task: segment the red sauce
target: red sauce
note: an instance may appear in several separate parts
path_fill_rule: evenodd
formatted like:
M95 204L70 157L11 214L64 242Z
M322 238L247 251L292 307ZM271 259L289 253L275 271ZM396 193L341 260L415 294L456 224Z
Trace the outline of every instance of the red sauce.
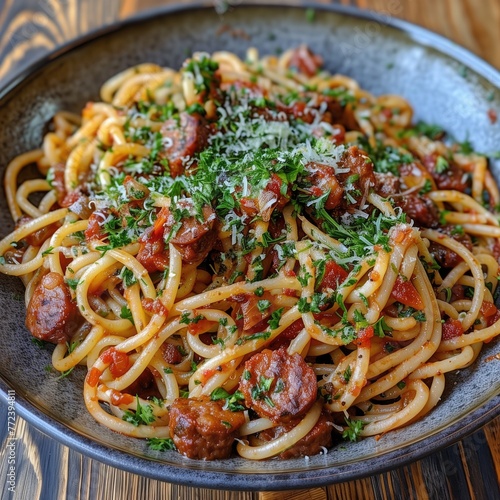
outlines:
M150 228L139 238L140 248L136 258L144 266L148 272L163 271L169 264L169 256L165 246L162 233L158 234L156 233L154 228Z
M152 314L156 314L161 315L167 317L169 312L162 303L159 299L144 298L141 302L143 306L146 311Z
M371 343L371 339L374 335L374 329L371 325L367 327L362 329L358 332L358 335L357 340L354 341L355 344L361 347L369 347Z
M131 365L129 358L127 354L116 350L113 346L101 354L100 358L104 363L109 364L110 371L114 377L119 377L125 374L129 369Z
M298 319L286 328L280 335L280 337L287 338L285 339L291 340L297 337L297 335L301 332L304 327L304 324L302 319Z
M483 301L483 302L480 309L481 314L486 318L488 318L496 314L498 310L495 305L491 302L487 301Z
M322 291L327 288L335 290L348 276L348 272L345 270L335 262L332 260L326 262L324 275L322 280L320 284L319 290Z
M213 321L210 321L206 319L202 319L198 321L199 322L189 324L188 329L188 333L192 335L199 335L202 333L206 332L214 323Z
M162 356L165 361L170 364L179 364L182 360L182 356L178 348L174 345L167 342L164 342L160 348Z
M217 371L216 369L206 369L208 370L204 370L201 375L202 375L202 382L206 381L212 377Z
M457 337L461 336L463 334L462 323L458 320L449 319L445 321L442 327L442 340L450 340Z
M86 382L89 386L94 387L96 386L102 373L98 368L93 367L87 375L86 380Z
M497 322L500 318L500 312L498 309L493 315L488 317L486 322L488 327L492 325Z
M89 217L89 221L88 226L84 233L86 241L91 241L95 239L104 239L105 235L100 224L103 220L102 214L98 215L95 213Z
M112 388L111 393L110 400L112 404L116 406L123 405L131 404L134 400L135 399L132 395L120 392L113 389Z
M400 276L397 277L393 290L391 292L391 297L397 301L403 304L418 310L424 310L424 305L421 298L418 293L415 287L409 280L405 280Z

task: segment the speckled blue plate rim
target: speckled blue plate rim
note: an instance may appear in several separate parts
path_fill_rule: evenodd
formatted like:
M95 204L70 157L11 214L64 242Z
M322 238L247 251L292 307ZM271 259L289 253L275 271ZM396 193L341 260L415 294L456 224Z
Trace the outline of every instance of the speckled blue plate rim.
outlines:
M193 461L191 466L185 463L174 465L132 455L116 449L109 453L109 448L81 434L49 416L16 392L15 406L17 414L48 436L73 449L91 458L128 472L172 483L213 489L250 490L283 490L315 487L367 477L366 464L362 461L290 473L247 473L212 471L203 470L199 462ZM458 61L500 88L500 72L492 66L461 46L433 32L403 20L349 6L308 3L270 2L244 3L237 5L245 8L282 7L301 9L308 8L320 11L327 11L373 22L402 31L418 44L432 47L438 51ZM454 443L474 432L500 414L500 395L496 395L478 408L434 434L415 443L370 459L370 474L381 473L415 461ZM47 64L76 49L128 26L136 25L156 17L203 9L213 9L213 4L196 3L188 5L173 5L152 9L96 30L65 44L47 55L40 58L10 80L0 91L0 105L14 95L17 87L30 80ZM6 405L8 391L14 389L0 376L0 403Z
M392 470L427 456L466 437L496 417L500 411L500 396L495 396L478 409L450 425L434 435L412 444L370 459L370 474L367 474L365 465L363 461L290 473L247 473L212 471L202 470L200 461L192 461L192 467L184 462L178 465L171 465L167 463L133 455L114 449L110 452L109 448L67 427L62 423L52 419L47 424L47 415L16 393L15 407L18 414L41 432L67 446L91 458L128 472L172 483L205 488L243 491L304 489L349 481ZM11 388L0 378L1 404L7 404L7 391Z

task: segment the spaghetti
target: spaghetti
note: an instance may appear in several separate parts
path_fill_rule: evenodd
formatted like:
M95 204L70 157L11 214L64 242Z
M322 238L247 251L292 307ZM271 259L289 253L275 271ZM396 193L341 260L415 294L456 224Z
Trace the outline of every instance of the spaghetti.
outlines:
M484 344L500 334L500 314L493 302L499 275L500 229L495 212L500 199L485 158L450 140L438 128L412 122L412 107L396 95L373 96L348 77L326 73L320 58L304 47L262 58L251 48L244 63L234 53L194 54L179 71L143 63L108 80L101 89L102 102L88 102L80 117L66 112L57 113L40 149L16 157L7 168L5 183L7 201L17 228L0 242L0 272L21 278L26 287L27 327L37 339L55 343L52 366L66 376L77 364L87 368L83 394L87 409L98 422L126 435L147 439L154 450L176 449L189 458L220 459L235 451L247 459L284 458L321 453L339 436L349 439L380 435L423 418L439 401L445 386L445 373L472 365ZM45 178L18 182L21 171L34 163Z

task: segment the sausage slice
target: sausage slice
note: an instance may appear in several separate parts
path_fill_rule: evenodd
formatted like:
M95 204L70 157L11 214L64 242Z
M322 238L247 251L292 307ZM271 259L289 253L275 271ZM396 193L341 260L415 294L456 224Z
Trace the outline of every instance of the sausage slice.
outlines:
M273 351L267 349L251 357L246 363L240 383L240 389L244 396L246 406L253 409L259 416L269 418L276 422L285 422L304 415L314 404L317 394L317 382L315 373L305 362L299 354L289 355L285 348L283 347Z
M69 340L73 331L81 318L78 313L76 303L72 301L69 288L64 281L64 277L58 273L50 272L42 278L40 282L36 287L27 308L26 326L31 332L34 337L48 342L57 343L63 343Z

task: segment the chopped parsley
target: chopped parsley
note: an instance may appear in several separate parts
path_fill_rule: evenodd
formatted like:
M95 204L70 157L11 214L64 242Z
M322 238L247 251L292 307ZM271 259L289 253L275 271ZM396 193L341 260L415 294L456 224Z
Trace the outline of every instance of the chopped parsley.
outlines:
M137 281L134 274L131 270L126 267L123 267L120 273L120 277L127 288L133 286Z
M223 409L231 410L232 412L243 411L247 408L240 402L244 401L244 397L242 393L238 390L231 394L221 387L217 387L219 388L214 389L210 395L212 401L226 400Z
M147 442L150 449L157 451L176 451L176 447L172 438L147 438Z
M422 188L420 189L419 194L426 194L432 190L432 182L430 179L426 179Z
M191 59L183 68L184 73L189 73L193 79L195 89L198 94L209 91L216 72L219 67L218 63L205 55L204 55L199 59Z
M268 323L271 330L274 330L278 328L284 308L282 307L281 307L272 313Z
M128 319L132 324L135 324L133 318L132 313L128 307L127 306L123 306L121 309L120 318L124 319Z
M373 163L375 172L384 173L390 173L396 176L400 177L400 167L405 164L411 164L414 160L413 155L407 152L403 152L392 146L384 145L379 140L374 148L365 137L363 137L358 140L362 148L369 156Z
M348 365L343 374L342 377L346 384L349 382L352 375L352 370L350 365Z
M123 420L132 424L135 426L144 425L148 425L156 420L151 405L141 405L138 396L136 396L136 408L135 412L130 410L125 410L122 417Z
M352 442L356 442L361 438L360 434L366 424L360 420L356 420L349 418L344 418L347 425L342 434L342 438L346 440L350 440Z
M437 174L442 174L448 170L449 168L449 162L442 156L438 156L436 162L435 169Z
M240 337L236 342L237 345L241 345L249 341L258 340L266 340L270 337L271 333L269 332L261 332L257 333Z
M271 306L271 301L267 300L259 300L257 303L257 307L259 311L259 312L263 313L268 310Z
M392 328L391 328L386 324L385 319L382 315L379 319L373 326L374 328L374 332L375 336L382 338L388 335L392 332Z
M275 407L274 403L267 393L269 393L274 378L267 378L261 375L257 384L252 387L250 392L252 399L256 400L263 400L267 405L271 407Z
M77 279L67 278L65 280L66 284L73 290L76 290L77 287L80 282L81 281Z
M403 131L399 135L399 137L404 138L415 136L426 136L432 140L438 140L442 138L445 134L444 130L440 126L433 124L429 124L423 121L419 121L412 127Z
M81 343L78 341L72 341L71 343L67 342L66 341L67 350L67 354L71 354L76 348ZM61 372L61 375L56 378L60 379L67 377L74 369L74 366L65 371Z
M179 323L190 325L188 324L196 324L200 321L204 319L203 315L199 314L195 316L192 315L192 311L184 311L181 315L179 321Z

